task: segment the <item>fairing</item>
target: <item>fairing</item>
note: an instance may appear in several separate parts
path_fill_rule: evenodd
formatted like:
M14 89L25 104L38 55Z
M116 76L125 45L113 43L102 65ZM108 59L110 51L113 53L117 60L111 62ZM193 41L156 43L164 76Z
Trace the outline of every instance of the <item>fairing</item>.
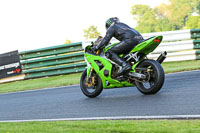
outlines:
M125 81L121 82L112 78L111 75L113 64L110 63L110 62L107 58L99 56L99 55L92 54L88 52L87 51L88 48L89 50L91 46L87 46L85 49L85 58L87 61L89 65L87 68L87 75L88 77L91 69L92 68L93 68L95 72L99 75L102 81L103 87L104 88L112 88L128 86L135 86L127 81ZM144 54L142 55L146 55L155 50L155 48L159 45L162 40L163 37L161 36L156 36L158 37L153 37L144 41L137 45L134 49L129 52L132 53L138 52ZM109 49L116 45L118 43L113 43L115 44L108 45L108 46L104 48L104 53ZM143 60L139 60L139 61L135 63L132 67L132 71L134 72L135 71L135 67ZM100 63L104 66L100 68L95 61L101 62ZM105 76L104 73L105 70L109 71L109 72L108 76ZM109 85L106 83L109 82ZM122 56L124 55L119 55Z

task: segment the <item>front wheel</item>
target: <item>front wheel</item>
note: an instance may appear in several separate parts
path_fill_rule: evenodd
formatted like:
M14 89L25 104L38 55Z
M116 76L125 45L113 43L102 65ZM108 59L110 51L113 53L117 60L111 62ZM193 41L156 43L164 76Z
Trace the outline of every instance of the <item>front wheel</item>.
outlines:
M143 61L136 67L140 68L145 68L143 69L144 70L140 69L138 72L146 75L146 79L142 81L139 81L139 80L135 82L136 84L136 86L140 92L147 95L150 94L154 94L156 93L162 88L164 81L165 78L164 71L160 63L154 60L145 60ZM148 71L143 71L146 70Z
M82 74L81 77L80 82L80 86L83 93L85 95L88 97L93 98L99 95L102 91L103 90L101 78L95 73L93 71L93 73L89 79L87 76L87 69L85 69Z

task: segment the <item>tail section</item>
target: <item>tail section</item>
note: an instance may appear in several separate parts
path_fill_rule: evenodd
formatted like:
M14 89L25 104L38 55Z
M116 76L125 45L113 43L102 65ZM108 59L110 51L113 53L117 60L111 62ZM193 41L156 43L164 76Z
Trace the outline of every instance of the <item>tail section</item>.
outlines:
M153 37L145 40L138 44L130 53L133 53L138 52L142 53L146 55L155 50L160 43L161 43L163 36L155 36L157 37Z

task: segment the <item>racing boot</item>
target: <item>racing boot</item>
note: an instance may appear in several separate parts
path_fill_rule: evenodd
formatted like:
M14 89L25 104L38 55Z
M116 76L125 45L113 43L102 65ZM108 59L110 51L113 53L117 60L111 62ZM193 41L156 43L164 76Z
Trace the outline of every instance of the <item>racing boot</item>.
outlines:
M122 63L122 68L121 69L118 73L117 75L119 76L125 74L127 72L129 71L127 70L131 70L132 66L131 68L131 65L125 62Z
M126 63L126 61L122 58L121 58L116 54L112 53L112 55L110 59L114 62L120 66L122 66L121 70L117 73L117 76L121 76L122 75L129 70L131 70L131 68L132 68L130 64Z

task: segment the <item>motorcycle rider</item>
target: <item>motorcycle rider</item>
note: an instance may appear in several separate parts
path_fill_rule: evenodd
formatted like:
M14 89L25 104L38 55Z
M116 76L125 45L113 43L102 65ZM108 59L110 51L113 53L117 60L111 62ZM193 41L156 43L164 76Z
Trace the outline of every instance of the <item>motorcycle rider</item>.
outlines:
M131 69L131 65L126 62L123 58L119 57L120 54L124 54L130 52L143 38L139 32L125 24L119 21L120 20L116 17L111 17L113 18L109 18L106 22L106 24L105 26L107 31L105 36L99 44L100 45L94 46L94 50L102 49L109 43L112 37L114 37L121 42L111 48L107 51L106 50L105 56L120 66L122 66L122 69L118 72L118 76L119 76Z

